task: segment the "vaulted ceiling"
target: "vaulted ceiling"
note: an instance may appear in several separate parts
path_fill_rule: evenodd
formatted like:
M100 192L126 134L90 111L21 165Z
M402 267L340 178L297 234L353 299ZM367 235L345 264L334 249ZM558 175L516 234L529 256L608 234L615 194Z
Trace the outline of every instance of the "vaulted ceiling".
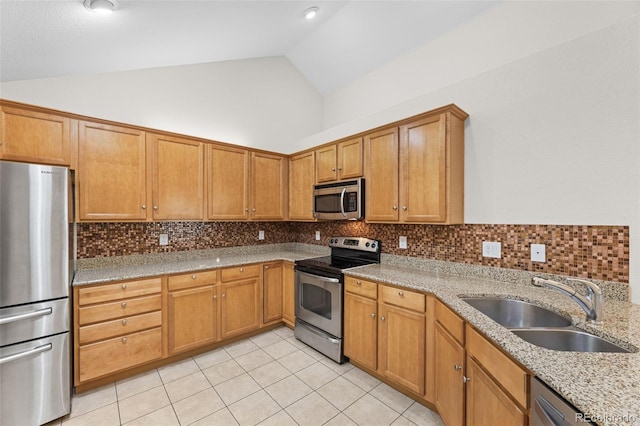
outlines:
M83 0L0 0L0 80L7 81L92 74L272 56L286 56L321 94L326 95L364 75L388 61L437 37L495 4L487 1L458 1L404 0L351 1L303 0L289 1L259 0L255 1L233 0L119 0L116 12L105 17L84 9ZM313 6L320 7L316 19L309 21L303 17L303 10Z

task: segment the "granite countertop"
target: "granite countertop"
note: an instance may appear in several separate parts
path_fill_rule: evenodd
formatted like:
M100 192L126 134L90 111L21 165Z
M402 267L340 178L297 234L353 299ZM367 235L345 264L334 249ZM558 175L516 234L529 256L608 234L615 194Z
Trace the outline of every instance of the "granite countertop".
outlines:
M622 301L604 300L604 324L598 326L587 323L584 312L573 300L555 291L518 283L509 283L483 278L456 275L382 263L351 269L347 275L432 293L507 352L581 411L592 416L592 421L604 425L618 425L640 423L640 351L640 306ZM509 297L532 302L555 311L571 318L574 326L605 338L635 352L630 354L618 353L587 353L554 351L529 344L460 299L460 296L488 296Z
M530 273L497 268L477 267L447 262L429 261L383 254L382 263L350 269L347 275L431 293L436 296L585 414L593 416L591 421L604 425L626 425L640 422L640 306L625 301L625 285L598 282L611 297L604 302L604 324L598 326L586 323L584 311L572 300L556 291L530 286ZM327 247L294 243L168 253L79 260L73 282L75 286L235 266L280 260L294 261L329 254ZM571 318L574 326L605 338L635 352L630 354L614 353L585 353L554 351L529 344L460 299L460 296L487 296L510 297L535 303Z

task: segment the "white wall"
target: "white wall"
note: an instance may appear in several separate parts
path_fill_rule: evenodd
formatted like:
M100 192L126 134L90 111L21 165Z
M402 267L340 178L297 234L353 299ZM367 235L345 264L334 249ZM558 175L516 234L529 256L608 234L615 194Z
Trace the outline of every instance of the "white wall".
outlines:
M258 148L282 152L293 152L292 145L305 136L320 131L322 115L322 96L309 84L295 67L284 57L265 58L152 69L95 75L5 82L0 85L0 94L2 98L89 116Z
M472 223L624 225L630 226L630 278L633 302L640 303L640 24L637 3L613 3L610 10L601 3L576 3L584 12L569 16L576 9L566 4L515 2L494 9L447 36L393 61L325 99L325 124L341 123L299 142L301 148L342 137L449 103L455 103L471 115L466 124L465 171L465 222ZM519 32L517 28L530 20L540 25L542 17L549 21L542 31ZM546 31L556 35L543 43L533 39ZM518 7L523 18L515 22L503 20L510 15L515 18ZM555 28L555 24L573 26L571 30ZM480 28L492 29L488 37ZM507 31L499 37L500 27ZM483 54L494 55L489 61Z

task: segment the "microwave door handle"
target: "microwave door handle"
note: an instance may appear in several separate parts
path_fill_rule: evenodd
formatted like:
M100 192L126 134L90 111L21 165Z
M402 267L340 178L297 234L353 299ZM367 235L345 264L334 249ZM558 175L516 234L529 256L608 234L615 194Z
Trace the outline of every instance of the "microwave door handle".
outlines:
M347 189L345 188L343 188L341 193L340 200L340 204L341 212L344 217L347 217L347 215L344 209L344 199Z

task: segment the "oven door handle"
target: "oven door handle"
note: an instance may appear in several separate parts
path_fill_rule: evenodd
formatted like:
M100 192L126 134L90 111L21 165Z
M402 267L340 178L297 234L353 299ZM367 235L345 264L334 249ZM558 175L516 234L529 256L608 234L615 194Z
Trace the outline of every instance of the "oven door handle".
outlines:
M32 355L48 351L52 349L52 344L51 343L44 345L33 348L32 349L15 354L2 358L0 358L0 365Z
M340 283L340 279L331 278L318 275L311 274L304 272L298 271L298 274L310 277L310 278L327 282L336 283Z
M341 212L344 217L347 217L347 215L344 209L344 199L347 189L348 188L343 188L341 192L340 200L340 204Z

